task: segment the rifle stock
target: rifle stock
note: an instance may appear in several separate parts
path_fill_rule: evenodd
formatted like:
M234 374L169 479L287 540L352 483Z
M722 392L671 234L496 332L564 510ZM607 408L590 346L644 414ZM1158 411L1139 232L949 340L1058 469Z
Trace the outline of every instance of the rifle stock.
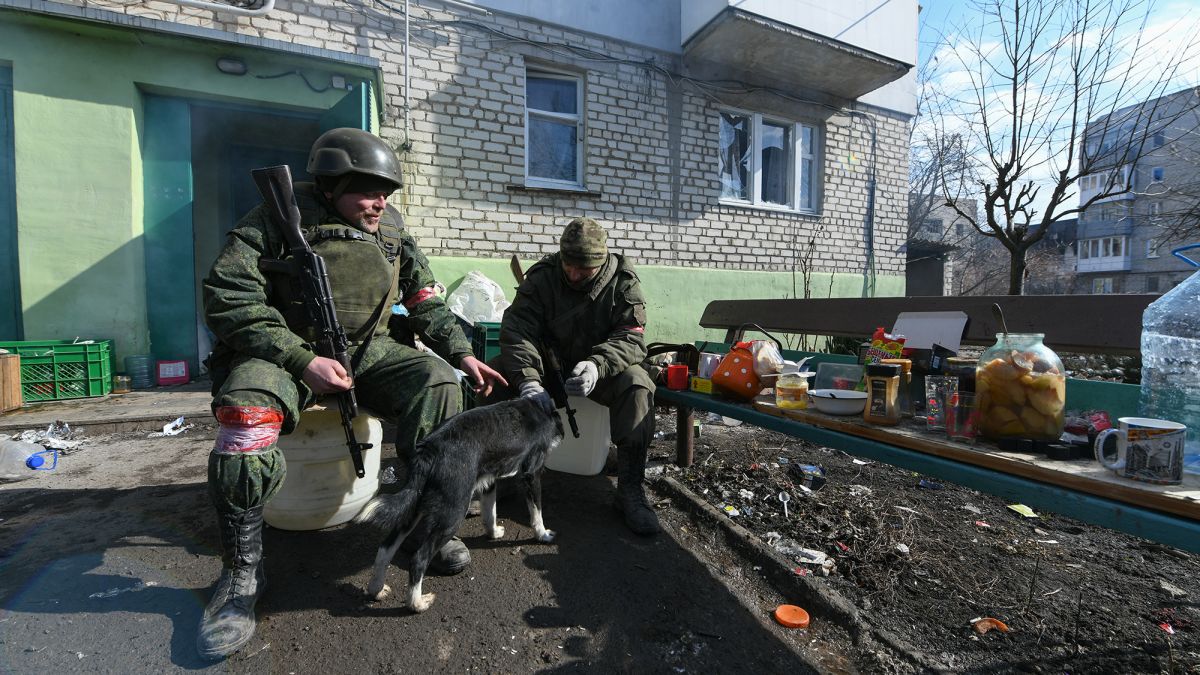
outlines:
M348 338L338 320L324 260L312 250L301 231L301 217L295 197L290 169L287 164L251 170L252 175L274 222L286 239L293 262L293 273L299 281L301 293L309 318L318 333L313 349L320 356L337 360L349 375L353 379ZM356 475L361 478L366 474L361 451L371 448L372 444L358 442L351 423L358 412L355 390L351 388L335 394Z

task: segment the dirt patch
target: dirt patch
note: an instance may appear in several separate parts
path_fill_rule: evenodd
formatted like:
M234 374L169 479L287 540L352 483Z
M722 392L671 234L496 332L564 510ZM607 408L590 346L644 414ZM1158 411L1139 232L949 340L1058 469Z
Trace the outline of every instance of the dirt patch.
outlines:
M1048 513L1027 519L1008 509L1008 501L880 463L858 463L853 456L748 425L730 427L708 419L696 444L696 464L683 472L668 466L667 473L772 548L783 551L809 583L827 586L854 605L863 621L885 630L955 672L1200 672L1200 557L1138 538ZM794 465L822 466L827 481L818 490L804 492ZM997 618L1010 629L977 633L971 621L983 617ZM673 460L674 443L668 432L656 442L655 455ZM814 550L828 557L827 567L807 561L795 548ZM673 430L673 415L659 417L659 430ZM790 495L786 519L779 493Z

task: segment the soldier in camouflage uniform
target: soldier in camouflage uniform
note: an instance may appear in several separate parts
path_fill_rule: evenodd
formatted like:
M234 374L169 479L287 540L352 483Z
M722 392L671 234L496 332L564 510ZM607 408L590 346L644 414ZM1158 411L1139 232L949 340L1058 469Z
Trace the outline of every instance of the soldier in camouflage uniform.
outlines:
M607 251L605 230L591 218L577 218L569 223L560 239L560 251L544 258L529 269L512 305L505 312L500 331L501 369L523 397L542 391L543 365L537 348L540 342L555 350L564 368L572 367L566 385L569 394L587 397L610 408L610 434L618 450L618 505L630 530L645 536L659 532L658 518L648 504L642 488L648 449L655 428L652 407L653 381L640 364L648 356L644 342L645 302L637 275L628 259Z
M285 462L276 440L295 429L301 411L320 395L355 388L362 407L398 425L397 453L406 458L418 441L444 419L461 411L462 394L451 364L463 369L480 394L506 382L496 371L475 359L469 343L433 287L435 282L425 258L403 228L402 216L386 200L402 183L400 167L390 148L379 138L357 128L327 131L313 145L307 169L317 182L295 184L303 235L326 263L338 319L352 342L351 353L357 357L353 381L337 361L314 355L310 347L314 334L289 271L286 240L261 204L245 216L231 233L203 285L206 322L218 340L210 360L218 436L208 464L209 492L218 513L223 552L223 572L200 625L197 649L205 658L227 657L249 641L255 628L254 605L264 589L261 530L264 504L276 494L284 480ZM461 541L451 540L436 556L442 573L457 573L469 564L470 556ZM404 343L414 333L444 361Z

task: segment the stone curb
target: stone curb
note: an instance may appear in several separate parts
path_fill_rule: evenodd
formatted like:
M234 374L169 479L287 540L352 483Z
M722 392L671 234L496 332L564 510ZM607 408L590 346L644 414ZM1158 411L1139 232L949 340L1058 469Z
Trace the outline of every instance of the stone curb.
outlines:
M727 541L735 551L744 556L753 564L761 566L764 577L782 597L797 599L816 616L824 615L849 632L857 645L869 637L920 668L936 672L944 672L944 666L889 631L870 624L853 604L840 594L809 576L797 576L793 571L795 566L747 529L731 521L728 517L673 477L663 476L655 482L654 487L667 495L694 518L699 518L709 525L714 525L723 532Z
M74 429L83 431L89 434L100 434L143 431L161 431L163 425L183 415L188 423L195 424L198 430L216 429L216 422L209 410L190 413L170 413L121 418L91 419L79 419L65 420ZM24 420L17 422L0 422L0 434L11 434L32 429L43 429L50 423L43 421Z

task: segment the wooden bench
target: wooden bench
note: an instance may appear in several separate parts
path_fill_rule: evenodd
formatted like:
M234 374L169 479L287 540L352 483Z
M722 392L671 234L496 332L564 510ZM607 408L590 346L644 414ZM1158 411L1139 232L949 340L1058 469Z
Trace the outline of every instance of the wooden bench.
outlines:
M832 417L813 411L782 411L764 399L748 405L692 391L675 391L659 386L655 401L677 407L677 461L682 467L692 464L694 410L708 411L868 459L883 462L1093 524L1116 529L1200 554L1200 481L1188 476L1182 486L1154 486L1121 479L1095 462L1057 462L1027 453L1003 452L986 440L969 447L933 433L870 425L857 418ZM696 342L704 351L725 351L730 343L742 339L741 326L753 323L773 333L844 337L863 340L879 326L890 327L900 312L962 310L968 317L962 341L965 345L991 346L1002 329L991 308L994 302L1002 307L1009 332L1044 333L1046 344L1059 353L1140 354L1141 313L1156 295L1088 295L1080 296L1001 296L783 300L724 300L708 303L699 326L726 331L724 344ZM1104 409L1115 418L1138 413L1139 386L1069 378L1067 382L1067 404L1070 409ZM810 364L826 361L855 363L856 356L815 353ZM809 353L791 351L786 358L804 357Z

